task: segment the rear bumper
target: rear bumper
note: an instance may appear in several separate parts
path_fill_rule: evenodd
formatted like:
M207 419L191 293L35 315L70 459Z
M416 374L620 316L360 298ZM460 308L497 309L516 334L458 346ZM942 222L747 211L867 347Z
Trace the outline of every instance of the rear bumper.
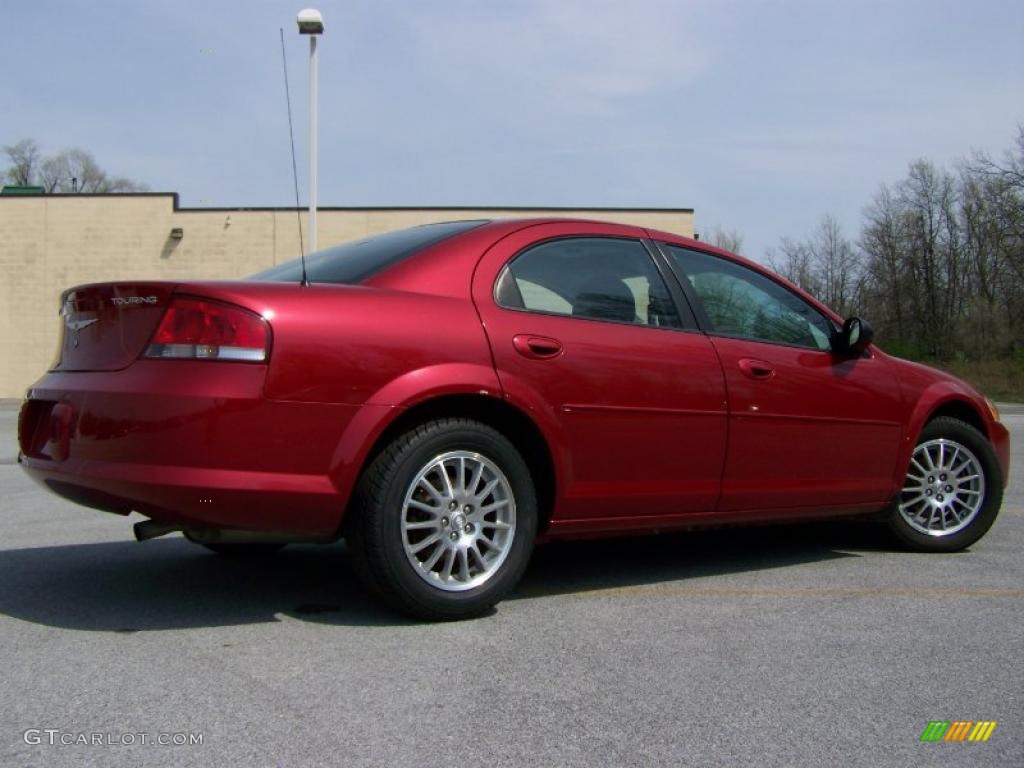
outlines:
M123 514L133 510L160 522L188 527L226 528L325 538L333 537L339 528L355 469L338 459L353 453L340 450L348 427L363 406L267 400L263 397L265 366L175 361L140 361L124 371L112 373L48 373L30 390L19 417L19 463L31 477L54 493L85 506Z
M123 514L136 511L157 521L189 528L220 528L268 532L330 538L338 528L344 503L329 480L323 476L225 470L194 467L172 467L132 463L65 460L56 462L21 456L18 461L31 477L54 493L83 506Z

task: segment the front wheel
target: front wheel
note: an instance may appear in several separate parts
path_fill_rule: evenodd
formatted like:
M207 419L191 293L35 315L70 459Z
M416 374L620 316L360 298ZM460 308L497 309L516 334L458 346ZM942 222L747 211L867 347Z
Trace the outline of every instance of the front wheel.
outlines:
M534 485L528 467L514 445L499 432L484 424L459 417L428 422L398 437L373 460L362 477L356 493L347 532L356 571L363 583L401 612L422 619L459 619L481 614L502 599L517 583L527 565L536 533L537 513Z
M903 488L890 514L889 525L898 538L917 551L950 552L964 549L982 537L993 524L1001 505L1003 489L999 464L990 443L978 430L966 423L953 418L939 417L928 423L922 431L911 457Z

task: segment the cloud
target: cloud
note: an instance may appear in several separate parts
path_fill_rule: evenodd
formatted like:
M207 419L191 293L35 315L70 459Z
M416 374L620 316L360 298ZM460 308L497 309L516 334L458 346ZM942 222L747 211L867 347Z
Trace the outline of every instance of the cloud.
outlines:
M514 98L529 102L550 101L555 112L581 108L602 109L610 100L673 89L696 79L708 65L709 57L698 36L688 33L688 23L704 15L705 3L655 2L628 4L619 2L568 0L559 2L528 1L508 4L474 3L441 14L438 7L428 3L402 14L401 19L418 49L419 75L432 76L454 86L488 80Z

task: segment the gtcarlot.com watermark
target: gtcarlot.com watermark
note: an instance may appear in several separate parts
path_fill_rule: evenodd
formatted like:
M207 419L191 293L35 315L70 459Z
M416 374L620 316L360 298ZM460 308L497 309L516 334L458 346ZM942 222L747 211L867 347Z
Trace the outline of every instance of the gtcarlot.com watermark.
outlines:
M23 741L29 745L72 746L133 746L137 745L150 746L201 746L204 742L204 734L191 732L158 733L130 732L123 733L71 731L49 728L33 728L23 731Z

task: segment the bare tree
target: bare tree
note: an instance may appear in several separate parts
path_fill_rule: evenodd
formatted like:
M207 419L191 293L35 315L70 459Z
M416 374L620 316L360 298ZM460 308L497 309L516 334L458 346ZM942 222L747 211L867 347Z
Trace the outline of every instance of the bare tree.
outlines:
M65 149L41 160L38 148L34 141L26 139L4 148L11 162L11 166L5 174L12 184L42 186L47 193L102 193L147 191L147 186L124 177L111 177L100 167L92 153L78 148Z
M862 273L862 256L851 241L845 236L839 223L830 215L824 215L810 238L800 241L783 238L779 247L779 253L771 252L768 258L768 265L779 274L814 295L841 314L849 315L858 302Z
M1024 131L1020 132L1016 154L1009 152L999 164L982 154L960 164L956 176L923 159L910 164L908 176L891 188L884 186L866 211L860 245L867 257L864 297L871 312L900 353L937 359L1005 357L1024 345Z
M856 302L861 276L861 260L853 244L846 236L838 222L831 215L825 215L820 221L812 241L812 252L823 301L844 316L851 314Z
M710 236L707 241L713 245L736 254L740 254L743 248L744 237L736 230L727 230L720 227L715 227L712 231Z
M861 233L860 246L866 257L866 286L864 298L869 309L880 327L893 329L892 337L900 344L907 344L910 313L904 306L904 294L910 282L904 256L904 248L906 219L897 208L894 196L884 183L872 203L865 210L865 225Z
M982 331L979 337L985 349L1011 354L1024 348L1024 126L1019 126L1015 149L1006 152L1001 161L992 160L987 154L975 153L972 161L961 164L962 194L962 219L966 234L966 250L973 267L979 296L971 307L969 330L975 332Z
M995 162L987 153L979 152L974 153L974 161L969 166L975 172L985 176L999 178L1019 190L1024 189L1024 125L1018 125L1018 135L1016 139L1016 151L1008 149L1001 162Z
M1001 162L996 162L983 153L976 153L973 162L965 164L965 171L984 191L990 203L990 215L985 218L991 223L998 222L998 231L992 234L996 239L997 246L1006 260L1006 266L1016 274L1018 280L1024 280L1024 126L1019 126L1016 142L1016 151L1008 151Z
M784 237L780 242L778 254L773 250L769 249L767 256L767 262L770 268L780 275L808 292L816 295L819 288L814 271L812 251L807 242Z
M120 177L109 177L99 166L92 154L83 149L66 149L46 159L41 165L40 179L47 192L64 192L101 193L147 191L145 185Z
M996 160L977 152L952 173L924 159L910 163L906 177L891 185L883 185L863 212L864 220L857 244L848 241L835 220L825 215L811 236L802 240L783 238L778 249L770 252L768 263L776 272L818 296L842 314L852 314L854 308L873 320L880 340L898 355L935 360L1016 360L1024 364L1024 126L1020 126L1015 148Z
M23 139L13 144L4 146L4 151L8 158L10 164L3 175L10 184L20 186L30 186L34 185L40 159L39 147L32 139Z

